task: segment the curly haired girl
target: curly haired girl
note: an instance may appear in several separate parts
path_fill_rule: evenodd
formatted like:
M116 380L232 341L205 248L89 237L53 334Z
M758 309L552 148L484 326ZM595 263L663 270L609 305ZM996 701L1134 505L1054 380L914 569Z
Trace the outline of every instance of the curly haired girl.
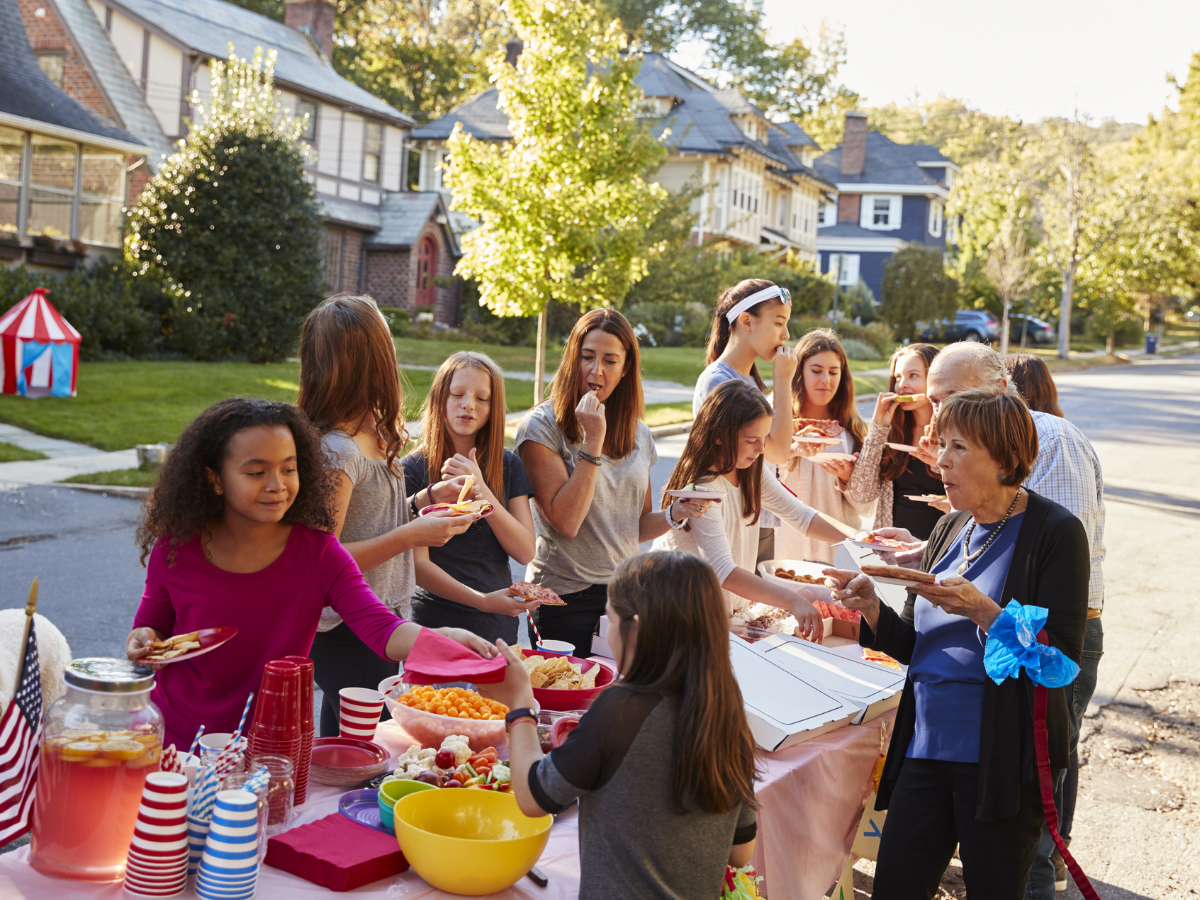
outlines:
M152 698L165 715L166 741L183 747L202 723L211 731L233 731L246 696L257 688L265 662L288 655L309 653L323 607L332 606L376 654L396 661L406 657L421 628L395 617L369 589L352 557L329 531L333 526L333 479L318 434L301 411L285 403L231 398L213 405L187 427L167 460L146 505L146 517L138 533L143 563L148 559L147 585L126 646L130 660L149 655L152 641L209 627L235 626L239 634L205 656L168 665L158 675ZM495 648L465 631L444 631L482 655L494 656Z

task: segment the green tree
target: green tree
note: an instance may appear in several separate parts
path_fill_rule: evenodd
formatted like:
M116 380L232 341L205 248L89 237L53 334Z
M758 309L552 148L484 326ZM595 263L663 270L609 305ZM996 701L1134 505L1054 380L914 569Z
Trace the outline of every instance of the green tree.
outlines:
M582 309L614 304L647 272L645 234L668 198L666 190L647 178L669 155L663 143L635 113L642 97L635 79L639 64L637 55L623 55L627 40L616 24L600 25L593 8L580 0L510 0L509 10L526 48L515 68L499 52L488 61L513 138L508 143L477 141L457 127L449 142L449 164L444 177L456 207L481 223L464 237L456 274L477 280L481 302L499 315L542 315L538 347L538 362L544 359L544 311L551 298ZM535 396L540 395L541 379L535 376Z
M882 288L883 298L880 314L884 321L891 326L897 338L916 340L918 323L930 323L955 314L958 282L946 272L941 250L917 244L909 244L893 254L885 266Z
M283 115L273 85L274 52L264 59L260 48L251 62L238 59L231 49L228 61L211 64L211 101L206 107L193 95L197 116L179 151L167 159L129 212L124 254L138 275L163 278L178 294L164 321L171 342L186 354L201 359L236 353L255 361L285 358L294 348L300 322L322 295L324 283L321 253L322 225L315 193L303 167L307 148L298 142L302 124Z

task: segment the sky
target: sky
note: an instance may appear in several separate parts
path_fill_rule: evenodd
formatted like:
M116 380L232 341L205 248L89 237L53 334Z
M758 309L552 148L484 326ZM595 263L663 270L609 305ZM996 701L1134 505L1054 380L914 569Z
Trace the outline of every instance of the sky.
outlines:
M1140 124L1173 100L1174 92L1165 79L1168 72L1185 79L1192 53L1200 50L1200 0L958 0L837 0L764 0L765 20L773 43L817 34L822 18L845 27L849 59L841 74L842 82L861 94L869 105L910 102L915 94L932 100L939 92L994 114L1008 114L1027 121L1070 114L1077 108L1097 121L1107 118Z

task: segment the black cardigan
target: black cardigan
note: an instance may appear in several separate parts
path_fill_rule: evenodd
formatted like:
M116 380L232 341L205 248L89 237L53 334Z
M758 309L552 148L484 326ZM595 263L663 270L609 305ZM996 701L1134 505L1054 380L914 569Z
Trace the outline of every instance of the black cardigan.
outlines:
M1002 607L1011 599L1050 610L1045 629L1050 642L1077 663L1080 658L1086 622L1091 556L1083 524L1063 507L1031 491L1005 582ZM998 686L990 678L985 680L980 738L979 787L976 819L990 821L1018 813L1021 785L1037 775L1032 722L1033 684L1022 668L1019 679L1008 678ZM902 615L881 603L876 632L861 623L860 644L889 654L906 665L910 663L915 645L914 606L917 597L909 593ZM910 678L906 680L878 793L877 808L886 809L898 779L915 729L915 702ZM1051 766L1055 771L1067 768L1069 723L1065 689L1050 689L1048 700L1047 723ZM953 546L970 514L964 510L942 517L929 539L920 568L928 572Z

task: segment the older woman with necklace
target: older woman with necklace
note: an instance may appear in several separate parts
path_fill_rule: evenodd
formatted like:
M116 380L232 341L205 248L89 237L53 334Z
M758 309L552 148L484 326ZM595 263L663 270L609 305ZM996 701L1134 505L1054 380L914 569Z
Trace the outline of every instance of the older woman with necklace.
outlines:
M937 576L937 584L914 586L901 614L881 603L868 576L828 568L841 586L834 596L863 614L860 643L910 665L880 786L877 806L888 809L876 868L874 900L932 898L957 844L970 898L1022 899L1044 820L1034 755L1033 685L1026 674L994 683L983 668L988 631L1010 600L1050 611L1044 628L1050 643L1075 662L1080 658L1087 611L1089 551L1083 524L1063 507L1021 487L1037 454L1037 432L1028 410L1016 394L977 389L953 394L938 412L938 464L948 496L955 510L935 526L920 568ZM1051 766L1055 779L1067 767L1069 720L1064 688L1050 690L1047 723Z

